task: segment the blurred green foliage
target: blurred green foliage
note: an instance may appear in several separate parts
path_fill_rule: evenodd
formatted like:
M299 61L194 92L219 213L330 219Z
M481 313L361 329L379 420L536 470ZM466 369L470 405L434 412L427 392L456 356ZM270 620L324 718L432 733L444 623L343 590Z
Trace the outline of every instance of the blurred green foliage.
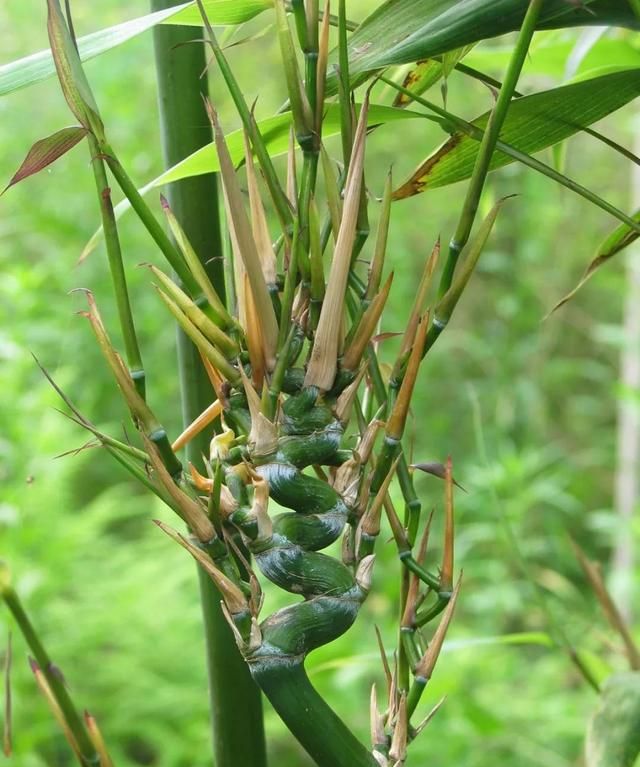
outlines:
M456 476L469 492L457 496L457 561L466 573L463 594L445 650L423 704L425 712L445 694L448 701L412 749L411 763L565 767L579 762L587 717L596 700L561 651L542 640L549 628L504 532L509 523L550 608L573 642L597 663L623 667L615 653L601 653L608 633L569 550L568 533L577 538L593 558L608 561L617 524L611 507L621 310L625 283L621 260L600 273L567 308L543 322L545 314L578 277L600 239L615 225L606 215L533 173L512 165L492 176L483 203L514 192L450 328L424 364L411 427L415 460L440 460L452 453ZM193 565L149 523L169 514L94 449L55 458L82 445L86 436L55 409L61 406L32 359L34 353L87 416L116 435L126 430L127 416L83 320L74 314L83 306L73 287L92 287L115 338L117 325L103 250L78 267L77 258L98 219L87 153L82 145L48 171L9 191L0 202L0 554L10 561L17 586L78 701L96 716L119 766L196 767L209 763L203 644ZM383 682L372 626L378 623L389 647L393 647L398 566L392 545L381 545L372 593L354 630L310 658L312 680L363 738L367 738L369 685ZM86 65L114 144L134 178L141 183L161 172L151 41L149 34ZM398 202L393 211L388 268L397 272L383 330L401 330L422 265L439 233L448 241L464 191L461 185ZM147 235L131 215L123 220L122 233L152 403L174 434L180 425L172 329L138 263L159 260ZM0 100L0 185L8 180L33 141L72 122L55 82L49 81ZM30 677L21 638L15 636L14 713L15 767L71 765L71 757ZM368 147L368 186L378 196L390 164L398 182L444 137L435 127L412 123L374 132ZM230 49L230 58L260 116L270 115L285 99L273 33ZM628 163L605 147L582 135L566 147L566 171L623 209L628 209ZM33 0L0 5L4 62L46 46L45 6ZM545 33L530 57L521 87L528 91L560 82L579 33ZM103 4L76 3L76 28L80 34L147 12L144 4L114 0ZM492 96L485 87L454 73L448 81L448 108L470 118L490 107ZM270 711L267 722L272 763L291 767L309 762ZM503 40L478 47L468 60L501 76ZM626 145L630 144L633 105L605 121L599 129ZM629 39L612 32L602 40L604 55L639 56ZM440 505L442 487L436 478L420 476L416 483L426 507ZM238 125L215 72L212 90L227 129ZM349 15L362 19L374 2L352 0ZM496 636L538 631L520 644L494 641ZM582 66L600 67L595 46ZM238 38L261 29L266 21L258 18ZM267 608L287 598L269 590ZM391 359L397 341L386 340L383 347ZM7 635L6 614L0 614L0 629Z

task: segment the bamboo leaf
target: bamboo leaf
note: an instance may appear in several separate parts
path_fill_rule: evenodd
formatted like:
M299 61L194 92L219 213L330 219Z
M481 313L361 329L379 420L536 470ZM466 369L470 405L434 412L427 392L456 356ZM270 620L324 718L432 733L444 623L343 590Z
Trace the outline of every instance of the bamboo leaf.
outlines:
M582 287L593 275L599 268L605 264L612 258L636 240L640 235L640 233L632 229L625 224L621 224L605 239L598 249L594 257L588 266L578 284L555 305L549 314L554 312L573 298ZM640 222L640 209L633 214L633 220Z
M483 0L433 0L429 2L416 2L412 0L388 0L363 22L349 39L350 73L352 77L386 66L411 63L438 55L456 48L520 29L528 4L528 0L494 0L490 4ZM579 3L562 0L546 0L537 25L539 29L571 27L583 25L616 25L639 29L640 23L625 0L583 0ZM331 78L334 93L336 88L336 75Z
M640 672L627 672L611 675L602 688L600 703L589 724L586 741L586 767L632 767L640 753Z
M563 140L620 108L640 95L640 68L633 68L522 97L512 102L500 135L500 140L527 154L532 154ZM395 191L394 199L402 199L432 188L448 185L470 177L478 151L478 142L457 130L447 142L427 158L404 184ZM498 150L494 153L489 169L494 169L512 162L513 158ZM485 113L471 123L484 130L490 113Z
M267 9L272 8L274 4L273 0L204 0L203 5L211 24L215 26L231 26L247 22ZM189 3L163 23L188 26L202 26L202 17L195 3Z
M60 130L45 138L38 141L32 146L24 160L5 188L3 192L24 179L41 171L72 149L87 133L86 128L79 126L72 126Z
M153 13L89 34L78 39L79 56L82 61L91 59L139 35L160 23L201 26L201 18L193 1L182 5ZM55 74L55 67L50 50L43 50L0 67L0 96L47 79ZM272 6L271 0L205 0L204 4L213 25L233 25L245 22Z
M441 79L446 80L457 64L471 49L474 45L468 45L448 52L442 56L441 60L433 59L420 60L406 75L403 81L403 87L418 95L426 91ZM392 105L400 107L406 106L412 101L411 97L399 91Z

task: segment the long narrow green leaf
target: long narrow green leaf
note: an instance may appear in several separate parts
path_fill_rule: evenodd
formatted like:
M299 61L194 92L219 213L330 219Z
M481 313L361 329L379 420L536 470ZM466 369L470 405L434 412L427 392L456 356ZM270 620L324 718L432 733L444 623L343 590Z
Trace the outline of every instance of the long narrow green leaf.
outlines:
M633 68L526 96L512 102L499 139L526 154L532 154L561 141L629 103L640 94L640 68ZM425 160L412 175L395 193L395 199L401 199L431 188L452 184L470 177L478 150L478 143L472 138L456 131L447 142ZM489 169L497 168L514 161L508 155L496 150ZM473 125L484 129L490 113L486 113L473 121Z
M166 23L195 26L201 26L201 19L194 1L183 5L149 14L79 38L77 42L81 60L85 61L95 57L139 35L160 23ZM50 50L44 50L4 65L0 67L0 96L47 79L56 73ZM216 25L233 25L245 22L272 6L271 0L205 0L204 4L211 22Z
M410 63L435 56L456 48L520 29L528 5L528 0L492 0L491 4L483 0L433 0L429 2L417 2L413 0L388 0L362 23L349 40L351 76L374 70L385 66ZM640 23L625 0L582 0L578 2L563 0L546 0L537 27L541 29L571 27L585 25L616 25L639 29ZM334 92L336 87L334 75L332 82Z

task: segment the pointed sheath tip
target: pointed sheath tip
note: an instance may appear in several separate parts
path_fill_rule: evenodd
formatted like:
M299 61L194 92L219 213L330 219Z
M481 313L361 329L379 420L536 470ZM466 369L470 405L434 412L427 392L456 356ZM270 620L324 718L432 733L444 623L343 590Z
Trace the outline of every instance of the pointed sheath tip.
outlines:
M171 209L168 201L166 197L161 193L159 196L161 206L164 211L170 211Z
M30 656L28 656L28 661L32 672L36 675L40 674L41 672L41 668L40 666L34 658Z

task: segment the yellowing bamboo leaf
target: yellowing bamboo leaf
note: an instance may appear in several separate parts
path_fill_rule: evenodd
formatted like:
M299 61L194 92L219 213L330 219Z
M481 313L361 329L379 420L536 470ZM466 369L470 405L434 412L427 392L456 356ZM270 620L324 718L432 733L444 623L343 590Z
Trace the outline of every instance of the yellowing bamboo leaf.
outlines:
M472 48L473 44L445 53L440 60L430 58L420 61L406 74L402 83L403 87L418 95L422 94L441 79L446 79L458 63ZM407 106L412 100L406 93L398 92L392 106L401 107Z
M511 104L500 135L500 140L525 154L533 154L565 139L620 108L640 95L640 68L633 68L518 98ZM470 178L479 148L477 140L456 131L450 139L421 163L408 180L394 192L394 199L403 199L428 189L447 185ZM494 169L513 162L513 158L500 151L495 151L489 169ZM473 125L484 129L490 116L488 111L473 121Z

